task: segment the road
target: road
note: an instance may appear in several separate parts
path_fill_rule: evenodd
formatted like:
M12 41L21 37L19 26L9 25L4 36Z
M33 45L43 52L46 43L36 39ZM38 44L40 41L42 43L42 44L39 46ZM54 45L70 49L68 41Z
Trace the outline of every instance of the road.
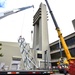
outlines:
M61 74L57 73L58 74L49 74L52 75L65 75L65 74ZM69 74L67 74L67 75L71 75Z

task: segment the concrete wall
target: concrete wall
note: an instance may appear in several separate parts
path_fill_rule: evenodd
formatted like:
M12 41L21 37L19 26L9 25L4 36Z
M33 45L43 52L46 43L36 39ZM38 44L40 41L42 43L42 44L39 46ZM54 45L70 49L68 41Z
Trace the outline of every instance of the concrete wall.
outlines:
M9 69L12 61L12 57L15 56L20 56L21 57L20 49L18 43L14 42L6 42L0 41L1 44L2 42L2 46L0 48L2 48L0 52L1 53L3 54L3 57L0 57L0 63L5 63L5 65L9 66ZM23 62L21 60L21 68L23 68Z
M47 53L48 57L47 60L49 63L50 59L50 54L49 43L48 32L47 19L47 14L46 5L41 3L38 10L34 16L33 27L34 25L34 31L33 44L34 55L35 59L37 62L38 64L41 60L42 62L45 58L45 55L44 54L47 49ZM39 51L41 55L42 53L42 58L37 58L37 53L39 53ZM46 65L49 66L49 65L50 64ZM44 67L44 66L43 65L43 67Z

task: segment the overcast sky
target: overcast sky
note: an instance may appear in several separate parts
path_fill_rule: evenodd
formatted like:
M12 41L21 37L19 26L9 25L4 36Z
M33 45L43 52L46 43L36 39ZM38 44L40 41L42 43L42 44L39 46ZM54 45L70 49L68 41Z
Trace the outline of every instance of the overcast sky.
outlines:
M31 43L31 30L33 30L33 17L35 13L39 7L39 6L41 2L45 4L45 0L6 0L5 4L3 8L0 8L0 12L8 10L11 10L15 8L28 6L33 5L34 5L34 8L30 8L21 12L11 15L2 19L0 19L0 41L16 42L17 42L19 36L21 35L25 38L26 42ZM74 32L74 29L72 24L72 20L75 19L75 0L48 0L48 1L53 12L57 22L64 37L65 36L66 36ZM57 30L56 32L55 27L51 17L49 13L48 12L48 17L49 15L48 20L49 18L48 23L48 29L49 39L49 43L54 42L56 40L58 40Z

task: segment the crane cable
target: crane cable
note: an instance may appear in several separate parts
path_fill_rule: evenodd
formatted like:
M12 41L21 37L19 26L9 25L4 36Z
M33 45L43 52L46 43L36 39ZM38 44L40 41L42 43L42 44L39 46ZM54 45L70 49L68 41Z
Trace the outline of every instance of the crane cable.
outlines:
M21 35L22 37L23 28L24 24L25 14L23 11L23 19L21 29Z
M25 19L25 13L23 11L23 19L21 29L21 35L22 37L23 30ZM33 13L34 13L34 6L33 8ZM31 14L33 15L35 14L33 14Z

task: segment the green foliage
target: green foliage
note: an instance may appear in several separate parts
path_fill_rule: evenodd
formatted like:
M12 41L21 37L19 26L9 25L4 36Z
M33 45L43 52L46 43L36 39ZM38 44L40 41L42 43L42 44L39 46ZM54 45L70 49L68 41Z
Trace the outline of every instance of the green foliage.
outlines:
M0 57L3 57L3 55L4 54L0 53ZM2 46L2 43L0 43L0 46ZM2 49L1 47L0 50Z
M1 47L0 50L2 49Z
M4 54L0 53L0 57L3 57L3 55Z
M2 43L0 43L0 46L2 46Z

